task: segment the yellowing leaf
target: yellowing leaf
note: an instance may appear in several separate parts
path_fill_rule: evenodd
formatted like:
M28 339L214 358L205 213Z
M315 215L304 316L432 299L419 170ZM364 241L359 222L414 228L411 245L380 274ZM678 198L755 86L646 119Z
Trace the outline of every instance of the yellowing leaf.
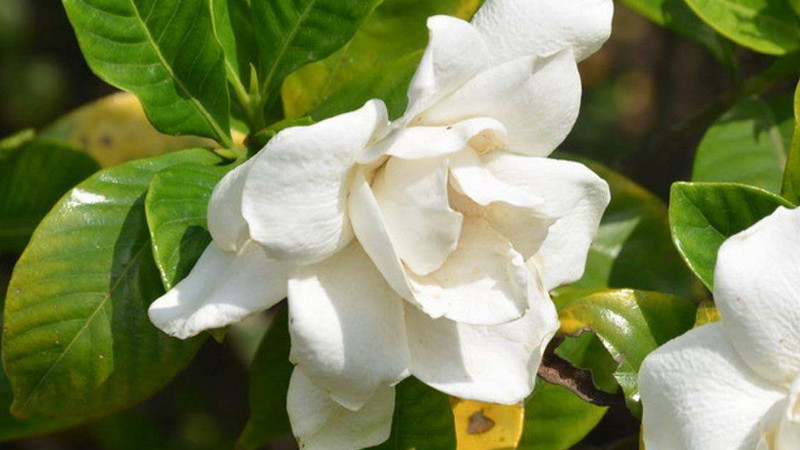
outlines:
M455 422L457 442L457 450L507 450L516 449L521 438L524 424L524 408L522 404L512 405L499 405L453 398L451 402Z
M146 158L192 147L204 147L211 148L217 145L212 140L194 136L169 136L156 131L147 119L140 103L136 97L127 93L118 93L106 97L78 109L65 116L43 131L40 135L58 138L68 142L77 148L83 149L103 167L113 166L130 160ZM234 140L237 145L242 145L243 136L234 134Z

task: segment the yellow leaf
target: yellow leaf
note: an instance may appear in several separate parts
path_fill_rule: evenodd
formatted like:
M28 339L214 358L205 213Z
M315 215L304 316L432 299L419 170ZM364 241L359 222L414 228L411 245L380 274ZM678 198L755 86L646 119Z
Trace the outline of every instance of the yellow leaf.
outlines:
M523 404L511 405L499 405L452 398L451 405L454 416L458 450L515 450L521 438L524 424L524 408Z
M211 140L194 136L169 136L156 131L148 121L138 99L130 93L118 93L103 98L73 111L42 131L41 135L54 137L67 141L77 148L82 149L95 159L104 168L131 160L150 157L173 151L194 147L214 148L217 144ZM233 134L237 145L242 145L244 136Z

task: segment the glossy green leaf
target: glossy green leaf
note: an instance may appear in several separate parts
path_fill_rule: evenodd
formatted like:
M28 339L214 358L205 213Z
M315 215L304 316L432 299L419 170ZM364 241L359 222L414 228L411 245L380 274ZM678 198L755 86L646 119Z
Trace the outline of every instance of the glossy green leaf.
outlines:
M310 63L326 58L346 44L361 26L366 18L382 0L251 0L257 42L261 50L261 55L265 66L262 70L260 83L262 94L276 93L286 77L296 70Z
M213 138L228 147L232 146L229 127L230 104L225 69L223 51L214 36L209 6L206 1L156 0L63 0L85 58L94 72L105 81L124 90L133 92L141 101L148 118L158 130L168 134L193 134Z
M151 301L163 294L159 273L153 261L150 238L145 216L144 201L149 184L155 174L171 166L188 163L217 164L221 159L207 150L189 150L132 162L97 173L67 193L41 223L16 266L9 288L4 317L3 362L14 392L13 413L18 416L47 415L65 417L84 415L96 416L116 411L148 397L176 375L192 359L202 342L202 338L180 341L160 332L149 321L146 311Z
M584 333L577 337L566 336L564 340L556 349L555 354L568 361L574 366L591 372L593 384L599 389L608 393L615 393L619 390L619 386L613 376L617 363L608 352L600 339L592 333ZM584 295L590 295L588 291Z
M765 100L755 97L743 99L716 122L705 134L698 147L694 162L692 181L703 182L735 182L759 187L775 193L780 192L782 178L790 146L793 127L792 100L791 96L780 96L769 100Z
M604 291L584 296L579 296L559 304L559 313L562 333L577 335L588 329L597 335L619 365L614 373L614 377L623 390L628 408L637 416L641 416L641 404L639 399L637 378L640 366L644 358L652 351L669 340L682 334L693 326L696 310L695 305L679 297L659 293L629 290Z
M225 59L225 68L230 82L242 89L249 85L250 79L251 65L258 67L258 48L255 38L255 33L252 21L252 13L249 0L209 0L215 35L224 51Z
M657 197L626 177L596 163L581 160L608 183L611 191L611 202L604 215L596 237L589 251L585 273L582 279L568 287L559 289L556 294L571 290L590 289L594 290L610 288L631 288L669 293L687 298L694 298L698 292L692 273L688 270L671 242L666 205Z
M570 448L586 436L600 421L608 409L584 402L565 387L547 383L539 378L532 396L525 403L525 425L522 437L518 448L526 450L561 450Z
M800 21L785 0L685 0L698 16L718 32L739 44L759 52L774 55L782 55L800 49Z
M386 442L374 448L382 450L412 450L416 449L437 450L451 450L456 448L456 439L449 396L434 390L413 377L409 377L396 387L395 411L393 418L391 435Z
M207 216L208 202L214 188L232 166L213 166L193 164L183 164L167 168L154 176L145 200L145 207L155 261L166 289L170 289L188 274L207 246L211 241L211 237L207 230Z
M705 24L687 5L684 0L623 0L623 3L637 11L655 23L698 43L704 47L723 65L730 68L735 67L735 50L733 45Z
M0 148L0 251L18 253L23 250L35 228L62 195L78 183L98 170L100 166L89 156L60 141L49 139L33 139L16 146Z
M795 203L800 203L800 124L800 94L800 83L796 89L793 103L794 121L794 134L791 143L788 157L782 183L782 196Z
M249 401L250 405L250 416L247 424L238 441L238 447L247 450L252 450L263 447L273 440L283 435L291 433L291 428L286 410L286 399L290 378L294 367L289 361L290 339L288 328L288 313L284 310L278 314L269 330L262 340L255 357L250 367Z
M713 277L718 249L727 238L751 226L774 211L779 206L792 206L789 202L767 191L753 187L729 183L681 183L674 184L671 190L670 207L669 213L672 236L676 246L688 265L708 288L713 291Z
M324 60L308 65L287 78L281 91L286 117L300 117L308 114L353 80L373 77L377 69L384 69L388 66L394 66L397 60L424 49L428 40L428 31L426 24L428 17L439 14L449 15L469 20L482 2L478 0L384 0L367 19L353 39L343 48ZM416 69L418 59L408 60L410 73Z

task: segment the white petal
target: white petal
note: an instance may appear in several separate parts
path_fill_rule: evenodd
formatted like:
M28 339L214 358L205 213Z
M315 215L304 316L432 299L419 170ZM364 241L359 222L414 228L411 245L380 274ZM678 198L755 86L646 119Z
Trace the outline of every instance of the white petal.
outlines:
M537 55L541 56L550 55L566 47L571 47L578 61L585 59L598 50L610 36L613 11L612 0L487 0L483 7L477 12L472 22L482 34L496 61L502 62L524 56Z
M496 150L505 147L507 133L505 127L499 122L490 118L473 118L445 126L422 126L402 127L397 129L376 144L366 149L359 157L359 163L365 164L373 162L386 155L409 159L415 159L437 157L461 151L469 146L484 152Z
M473 150L469 149L452 156L450 167L453 177L453 184L456 189L480 205L485 206L497 202L502 202L513 206L530 209L540 209L544 202L543 198L531 191L518 188L501 180L486 168Z
M465 217L457 248L441 268L425 276L418 275L412 272L407 273L416 301L433 317L438 317L430 312L444 310L444 317L459 322L481 325L493 325L513 321L523 316L528 306L529 294L532 288L529 278L531 274L522 256L514 250L508 241L489 226L484 219L477 217Z
M402 297L413 302L413 295L410 290L403 265L390 239L384 219L374 195L369 184L362 173L356 173L352 183L348 206L353 229L358 240L364 249L389 285Z
M331 397L349 409L358 410L382 387L396 384L408 375L410 365L406 339L402 306L404 302L386 283L358 243L354 242L333 256L317 264L301 266L292 272L288 285L290 329L292 343L290 359L319 387L330 393Z
M800 210L779 209L748 229L728 239L719 250L715 274L715 299L728 335L744 360L757 372L767 378L786 384L791 383L800 370Z
M480 33L469 23L457 18L446 16L433 16L428 19L429 42L422 59L408 90L409 103L406 117L412 117L425 108L432 102L454 91L474 75L489 66L491 55Z
M580 279L583 274L588 250L595 236L604 211L611 199L607 183L583 165L574 162L514 155L503 152L495 152L484 157L485 165L496 177L518 188L543 197L545 201L544 210L550 215L556 218L556 222L548 229L547 236L534 258L541 268L545 286L548 290ZM513 230L513 221L508 227Z
M348 410L332 400L328 395L313 384L299 369L295 369L291 378L287 398L287 408L293 432L302 450L348 450L373 447L387 440L390 436L395 400L394 387L385 387L378 391L364 407L357 411Z
M209 201L207 216L210 233L216 245L220 248L227 251L238 251L249 238L249 232L247 224L242 214L242 193L244 185L251 163L248 161L227 173L220 182L216 185Z
M263 245L271 256L277 259L303 264L320 261L347 245L352 237L352 231L347 216L347 195L357 153L363 150L387 125L386 109L382 102L373 100L357 111L337 116L307 127L290 128L281 132L255 157L246 180L243 195L243 214L249 225L252 238Z
M448 200L448 179L447 158L440 157L415 160L407 160L392 158L376 173L372 186L373 193L383 215L389 237L397 254L411 270L421 275L426 275L441 267L456 247L462 224L462 215L451 209Z
M532 392L542 354L547 344L558 328L558 320L555 308L544 290L539 285L537 294L531 296L530 308L524 317L516 321L501 325L487 326L461 324L447 319L433 319L411 306L406 306L407 331L412 358L412 372L420 380L438 390L457 397L493 403L512 404L522 401Z
M225 251L216 246L214 242L209 245L188 276L164 295L152 303L148 312L150 319L156 327L173 336L183 339L196 335L205 330L223 327L240 321L249 315L269 308L286 297L287 265L268 258L265 252L254 242L248 240L239 253Z
M639 374L639 387L644 410L643 417L644 443L648 450L697 449L718 450L755 449L764 430L774 428L771 411L785 399L785 392L761 378L744 363L730 344L719 322L696 328L662 346L645 359Z
M505 149L517 153L536 156L547 156L561 144L572 128L578 116L581 93L581 81L576 64L570 51L566 50L549 57L528 57L517 59L489 69L477 75L456 91L433 105L417 118L414 125L443 125L475 117L491 117L502 123L508 131L508 143Z

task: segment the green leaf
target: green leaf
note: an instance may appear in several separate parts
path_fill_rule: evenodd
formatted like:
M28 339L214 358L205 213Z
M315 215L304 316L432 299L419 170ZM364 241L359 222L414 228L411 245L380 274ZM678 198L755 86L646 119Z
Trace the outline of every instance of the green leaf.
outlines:
M751 226L774 211L778 206L792 206L789 202L767 191L758 188L730 183L687 183L679 182L672 186L669 212L672 235L676 246L688 265L706 286L713 292L713 277L718 249L727 238Z
M373 76L380 69L395 65L395 61L422 50L427 46L428 32L426 25L428 17L439 14L449 15L469 20L480 5L480 0L384 0L367 19L362 27L345 47L323 60L300 69L287 78L281 91L286 117L302 117L325 102L335 93L355 80ZM419 59L410 60L408 69L413 74Z
M261 50L262 59L265 64L261 78L261 92L266 96L276 92L289 74L306 65L329 56L347 43L361 26L366 18L382 0L251 0L257 42Z
M617 364L596 335L589 333L585 333L576 337L566 336L564 340L556 349L556 355L568 361L576 367L591 371L593 384L599 389L612 394L618 391L619 387L613 376ZM590 295L588 292L581 295Z
M150 233L155 261L166 289L170 289L179 281L186 277L205 249L211 241L211 237L207 230L207 214L208 202L215 186L233 166L213 166L193 164L182 164L168 168L154 176L145 200L145 210Z
M671 241L666 206L660 199L629 179L597 163L580 160L608 182L611 192L611 202L606 211L595 239L589 251L585 273L582 279L568 287L559 289L557 294L572 290L590 289L594 290L612 288L631 288L669 293L686 298L693 298L699 293L693 275L686 267Z
M0 148L0 251L18 253L23 250L35 228L62 195L82 180L98 170L99 166L92 158L64 143L51 139L33 139L14 147Z
M571 448L587 435L600 421L608 409L584 402L566 388L548 383L543 380L539 379L532 395L525 403L525 426L518 448L528 450L559 450Z
M449 396L433 389L413 377L409 377L396 387L395 409L393 418L391 435L386 442L373 448L383 450L412 450L416 449L437 450L451 450L456 448L456 439Z
M185 341L176 340L159 331L150 323L146 311L151 301L163 294L158 270L153 261L144 205L145 194L154 175L168 167L184 163L217 164L221 159L209 151L197 149L128 163L97 173L67 193L41 223L15 268L9 289L4 318L3 361L14 392L13 413L18 416L46 415L62 417L102 415L119 410L148 397L176 375L189 362L203 342L202 338Z
M705 48L725 67L734 68L736 64L736 58L734 46L705 24L686 4L684 0L623 0L624 3L657 24L675 32L682 36L698 43Z
M250 65L258 67L258 48L255 37L255 33L252 21L252 13L249 0L210 0L211 14L215 35L225 54L225 67L229 81L240 89L245 90L245 86L250 86Z
M63 0L85 58L94 72L105 81L124 90L133 92L141 101L148 118L158 130L168 134L194 134L213 138L227 147L232 147L229 123L230 102L226 80L223 51L214 36L209 6L206 1L156 0Z
M558 305L561 324L561 332L573 335L578 335L588 329L597 335L610 353L619 364L613 375L625 394L626 404L633 414L641 417L641 404L639 399L637 378L640 366L644 358L652 351L669 340L682 334L693 326L696 308L692 303L684 299L666 294L625 289L600 292L563 301Z
M782 194L785 198L794 203L800 203L800 83L796 89L793 102L794 122L794 133L791 144L782 183Z
M775 193L780 193L781 182L789 150L793 126L792 107L792 98L788 96L780 96L773 99L765 100L755 97L743 99L717 121L705 134L698 147L694 162L692 181L703 182L733 182L756 186Z
M421 51L408 55L393 62L364 73L360 77L349 82L327 99L310 113L311 117L317 121L359 108L372 98L379 98L386 103L390 118L395 119L404 112L407 102L406 91L422 55Z
M685 0L698 16L720 33L739 44L759 52L774 55L782 55L800 49L800 21L789 6L784 0Z
M255 357L250 367L249 401L250 405L250 418L236 446L246 450L252 450L263 447L273 440L283 435L291 433L291 428L286 410L286 399L290 378L294 367L289 361L290 339L288 328L288 315L285 309L279 312L269 330L262 340Z

